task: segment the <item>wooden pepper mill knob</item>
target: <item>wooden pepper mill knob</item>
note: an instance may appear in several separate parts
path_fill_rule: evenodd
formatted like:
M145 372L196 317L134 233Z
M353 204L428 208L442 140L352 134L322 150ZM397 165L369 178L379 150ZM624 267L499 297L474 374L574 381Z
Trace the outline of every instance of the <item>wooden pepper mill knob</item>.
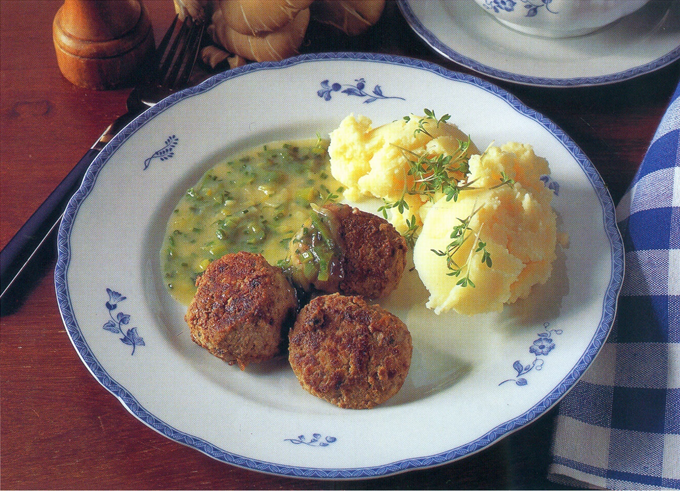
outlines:
M155 45L152 27L146 9L139 0L66 0L53 19L53 36L59 68L64 76L76 86L100 90L117 88L133 83L140 74L140 68L153 54Z

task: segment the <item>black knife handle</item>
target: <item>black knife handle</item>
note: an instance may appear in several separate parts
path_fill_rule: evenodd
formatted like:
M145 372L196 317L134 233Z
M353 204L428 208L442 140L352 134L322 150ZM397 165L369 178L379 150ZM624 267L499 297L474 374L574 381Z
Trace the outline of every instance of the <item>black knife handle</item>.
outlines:
M0 252L0 302L4 313L16 300L22 290L21 286L25 284L23 280L24 273L36 269L33 263L44 257L45 247L56 252L56 232L68 202L78 189L88 168L100 151L90 149L15 235Z

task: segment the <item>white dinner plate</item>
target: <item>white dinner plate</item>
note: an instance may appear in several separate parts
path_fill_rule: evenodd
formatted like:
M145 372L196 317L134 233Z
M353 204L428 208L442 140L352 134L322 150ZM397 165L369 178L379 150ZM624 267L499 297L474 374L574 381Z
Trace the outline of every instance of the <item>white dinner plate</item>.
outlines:
M611 329L623 273L623 247L615 222L613 203L597 171L573 141L554 124L493 84L421 61L380 55L343 53L301 56L278 63L251 64L213 77L201 85L171 96L128 125L96 158L66 212L59 233L59 257L55 275L57 295L65 326L79 355L97 380L117 397L134 416L161 434L227 463L259 471L290 476L337 479L374 477L446 463L476 452L541 416L569 390L598 353ZM447 114L482 148L494 142L519 141L533 144L537 154L547 157L553 170L550 180L560 229L569 235L570 246L560 249L550 281L499 314L464 317L453 313L438 316L425 308L427 294L415 271L407 272L398 289L382 305L404 319L413 336L414 350L411 369L401 392L374 410L343 410L303 391L284 357L243 370L229 366L192 342L183 319L185 309L167 294L160 274L159 253L167 219L181 195L210 167L227 156L269 141L327 135L350 113L367 115L378 125L426 108Z
M569 87L607 84L626 80L661 68L680 58L680 0L654 0L638 11L608 26L588 35L564 39L550 39L523 34L503 25L472 0L398 0L399 7L410 26L431 48L448 59L491 77L524 84L551 87Z

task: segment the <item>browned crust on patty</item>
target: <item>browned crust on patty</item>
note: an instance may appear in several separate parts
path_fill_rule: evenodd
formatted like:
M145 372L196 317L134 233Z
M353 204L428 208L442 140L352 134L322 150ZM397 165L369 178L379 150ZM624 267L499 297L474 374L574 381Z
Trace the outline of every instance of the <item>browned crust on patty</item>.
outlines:
M237 363L242 370L250 363L268 360L280 353L282 342L285 338L284 330L297 309L297 300L294 290L279 268L272 267L262 255L244 252L228 254L210 264L204 273L197 280L197 292L184 317L189 326L192 340L216 356L232 364Z
M398 286L406 265L407 247L406 241L391 224L381 217L357 209L344 204L330 204L323 206L338 218L340 239L343 246L343 263L344 275L339 285L339 292L348 295L360 295L373 300L387 296Z
M399 318L377 305L369 305L362 297L333 294L315 298L301 310L289 335L289 362L302 387L314 395L342 408L363 409L371 408L386 401L398 392L406 379L410 367L412 352L411 336L406 326Z

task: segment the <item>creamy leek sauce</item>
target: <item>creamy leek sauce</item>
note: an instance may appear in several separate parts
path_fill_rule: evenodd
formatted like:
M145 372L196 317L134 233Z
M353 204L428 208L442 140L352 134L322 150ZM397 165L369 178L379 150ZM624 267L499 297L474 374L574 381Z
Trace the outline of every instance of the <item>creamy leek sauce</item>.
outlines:
M341 196L342 187L331 175L326 141L314 139L294 142L274 142L246 152L238 156L219 163L204 174L198 182L183 195L169 219L160 253L161 269L165 285L173 298L186 305L190 303L196 291L195 280L213 260L232 252L245 251L263 254L269 263L274 265L286 258L290 241L310 215L310 203L321 204L332 194Z

